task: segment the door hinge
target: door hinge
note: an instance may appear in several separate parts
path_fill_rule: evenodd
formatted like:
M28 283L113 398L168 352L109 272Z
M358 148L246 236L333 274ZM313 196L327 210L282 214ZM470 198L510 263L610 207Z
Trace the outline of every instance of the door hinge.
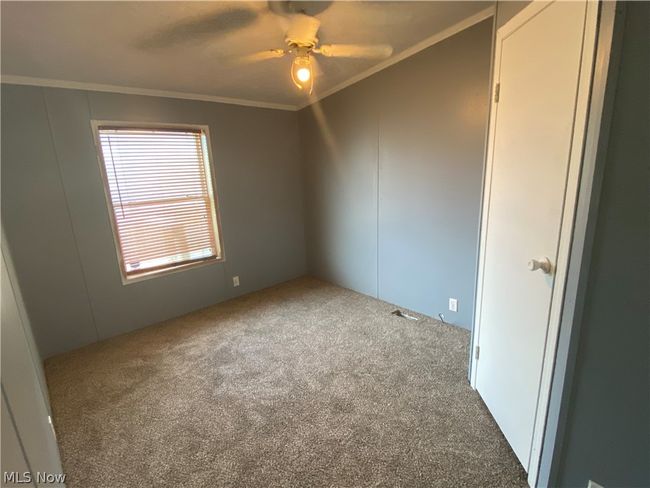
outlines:
M480 351L480 346L476 346L475 349L475 360L477 360L479 359Z
M500 83L497 83L495 87L494 100L495 104L499 102L500 94Z

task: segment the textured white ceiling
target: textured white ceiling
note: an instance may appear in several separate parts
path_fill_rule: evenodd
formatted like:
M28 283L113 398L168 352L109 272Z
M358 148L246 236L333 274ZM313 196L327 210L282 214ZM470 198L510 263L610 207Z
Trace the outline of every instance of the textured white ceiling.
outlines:
M1 33L2 75L29 77L216 96L295 106L306 103L305 95L295 88L289 78L290 58L275 59L244 66L225 62L225 58L272 48L284 48L284 35L281 18L271 12L267 2L3 2L1 6ZM316 14L322 23L318 36L322 43L387 43L394 47L394 55L490 6L487 2L306 2L298 4L309 14ZM316 79L315 94L324 93L378 64L376 60L340 59L320 57L320 72Z

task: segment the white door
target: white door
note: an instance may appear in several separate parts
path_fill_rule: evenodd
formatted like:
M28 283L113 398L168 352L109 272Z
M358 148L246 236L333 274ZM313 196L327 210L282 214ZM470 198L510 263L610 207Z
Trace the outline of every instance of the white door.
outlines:
M586 14L586 2L558 2L528 7L529 15L523 12L518 16L516 28L511 25L506 34L497 35L495 71L495 81L498 85L498 101L494 101L491 121L485 195L475 343L479 346L479 358L475 363L474 384L525 469L529 467L553 290L574 129ZM551 269L543 270L546 258Z
M16 281L12 262L3 242L0 262L1 301L0 305L1 379L2 401L1 424L1 445L2 449L0 486L32 486L65 487L62 477L62 468L54 430L50 422L49 407L38 354L35 348L27 316L24 312L23 301ZM45 473L57 482L40 482L36 480L37 472ZM8 478L5 482L5 473L14 473L23 483L14 482L16 478ZM24 483L26 471L30 471L33 483Z

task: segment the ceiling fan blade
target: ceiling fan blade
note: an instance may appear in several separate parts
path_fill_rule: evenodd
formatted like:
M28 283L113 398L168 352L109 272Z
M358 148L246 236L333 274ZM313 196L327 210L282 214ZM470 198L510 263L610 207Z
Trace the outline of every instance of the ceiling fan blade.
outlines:
M242 7L235 7L198 17L187 18L166 26L136 43L139 48L144 49L167 48L177 44L200 41L206 39L213 39L250 25L257 19L258 15L254 10Z
M290 24L286 34L287 39L294 41L300 41L306 43L315 42L317 38L316 35L320 26L320 21L316 18L300 13L290 15Z
M237 64L246 64L261 61L283 57L287 53L282 49L271 49L267 50L258 52L243 56L232 58L232 61Z
M382 59L390 57L393 51L392 47L389 45L366 45L344 44L335 44L333 45L322 45L315 51L327 57L338 57L359 58Z

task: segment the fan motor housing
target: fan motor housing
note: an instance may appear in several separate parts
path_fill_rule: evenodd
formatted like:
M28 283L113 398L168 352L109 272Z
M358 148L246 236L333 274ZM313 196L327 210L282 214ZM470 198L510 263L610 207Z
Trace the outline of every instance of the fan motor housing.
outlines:
M287 38L285 41L289 48L289 51L293 52L298 55L306 55L314 49L318 42L318 39L314 38L313 40L306 42L304 40L298 41Z

